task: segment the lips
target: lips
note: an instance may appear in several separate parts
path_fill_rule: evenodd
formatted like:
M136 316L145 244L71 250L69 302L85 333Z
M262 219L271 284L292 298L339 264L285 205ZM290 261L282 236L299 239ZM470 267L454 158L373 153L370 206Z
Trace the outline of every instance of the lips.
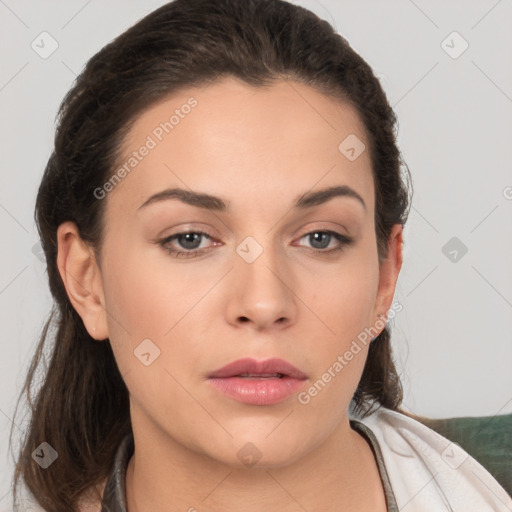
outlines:
M251 358L245 358L234 361L215 371L208 376L210 378L227 378L234 377L257 378L278 378L289 377L300 380L307 379L307 375L294 366L290 363L282 359L277 358L273 358L262 361L258 361Z
M208 383L224 395L239 402L252 405L265 406L277 404L286 400L305 386L308 376L290 363L281 359L274 358L261 361L249 358L245 358L233 362L215 371L208 376Z

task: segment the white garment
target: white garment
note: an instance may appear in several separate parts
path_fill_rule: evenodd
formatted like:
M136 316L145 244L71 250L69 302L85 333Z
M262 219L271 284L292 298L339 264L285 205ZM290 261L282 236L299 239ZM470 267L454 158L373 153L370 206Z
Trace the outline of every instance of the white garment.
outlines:
M381 408L363 419L352 413L351 417L364 424L373 432L379 443L384 461L399 510L403 512L512 512L512 499L490 473L479 463L460 447L421 423L400 413L385 408Z

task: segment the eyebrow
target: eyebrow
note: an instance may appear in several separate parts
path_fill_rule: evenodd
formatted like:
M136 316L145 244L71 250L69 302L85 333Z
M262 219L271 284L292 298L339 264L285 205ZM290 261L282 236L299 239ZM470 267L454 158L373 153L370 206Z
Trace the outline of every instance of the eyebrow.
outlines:
M230 202L219 197L208 194L177 188L170 188L157 193L149 197L139 208L139 210L144 208L152 204L172 199L179 200L187 204L212 211L221 212L227 212L230 208ZM296 199L293 207L296 209L307 209L324 203L335 197L346 197L356 199L363 207L366 211L366 205L363 199L355 190L348 186L344 185L325 188L317 191L304 193Z

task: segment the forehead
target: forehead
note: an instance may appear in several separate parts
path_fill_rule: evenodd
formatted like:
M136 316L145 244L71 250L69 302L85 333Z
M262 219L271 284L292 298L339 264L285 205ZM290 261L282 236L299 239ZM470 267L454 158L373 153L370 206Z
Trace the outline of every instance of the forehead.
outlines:
M233 198L234 205L246 206L252 192L265 198L272 191L292 197L314 188L340 184L351 186L364 196L368 207L373 208L373 183L368 143L363 123L355 109L346 103L330 98L303 84L282 80L264 88L250 86L233 78L226 78L202 88L192 87L177 92L147 109L137 117L124 141L121 159L115 169L124 168L123 177L109 196L109 201L127 206L133 204L139 206L149 195L172 186L199 190L215 195Z

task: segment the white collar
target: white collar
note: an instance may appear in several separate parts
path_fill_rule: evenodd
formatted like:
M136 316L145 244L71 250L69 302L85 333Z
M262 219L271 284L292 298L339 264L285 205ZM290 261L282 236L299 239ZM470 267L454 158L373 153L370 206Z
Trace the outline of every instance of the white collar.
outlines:
M373 432L379 443L394 494L400 511L407 512L435 512L439 511L472 512L512 512L512 499L488 471L460 447L421 423L400 413L382 407L365 418L361 418L352 412L350 417L364 424Z

